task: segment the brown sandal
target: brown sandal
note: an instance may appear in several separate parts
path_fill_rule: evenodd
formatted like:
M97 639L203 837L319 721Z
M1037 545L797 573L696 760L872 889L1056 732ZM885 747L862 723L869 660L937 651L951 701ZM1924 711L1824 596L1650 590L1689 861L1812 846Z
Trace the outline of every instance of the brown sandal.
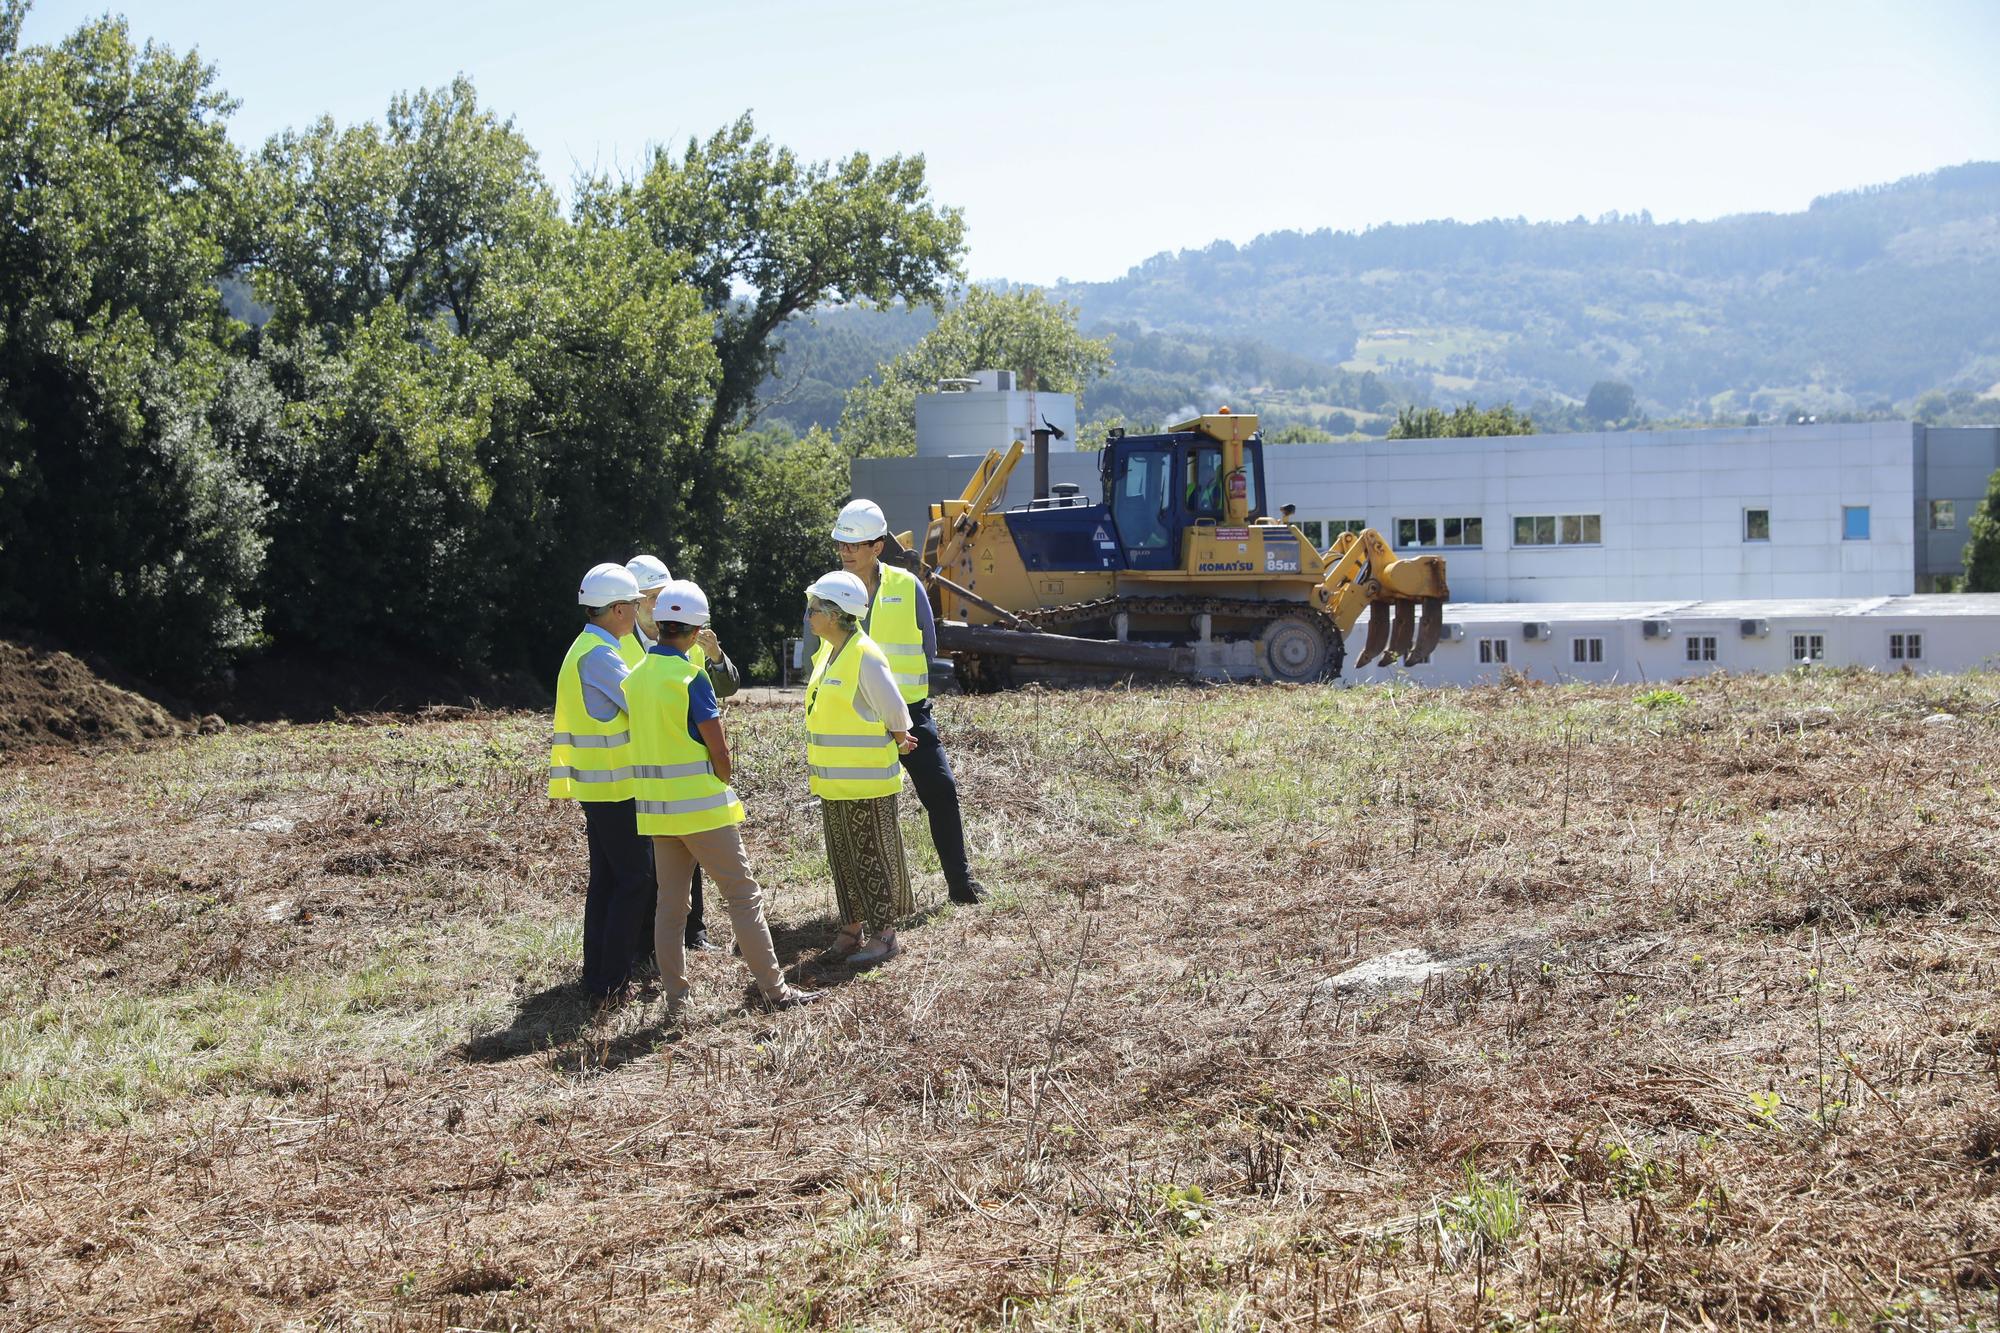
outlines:
M817 961L828 962L844 961L858 951L862 946L863 928L859 926L849 927L844 926L836 934L833 940L817 957Z

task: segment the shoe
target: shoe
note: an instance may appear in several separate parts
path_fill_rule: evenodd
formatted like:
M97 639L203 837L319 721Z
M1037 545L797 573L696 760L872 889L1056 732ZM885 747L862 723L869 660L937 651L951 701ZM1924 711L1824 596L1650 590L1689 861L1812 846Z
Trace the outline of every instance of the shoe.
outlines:
M816 962L833 963L844 961L852 957L862 945L862 933L859 927L851 929L843 927L836 934L832 942L817 955Z
M900 954L900 942L893 936L885 938L879 936L852 954L849 959L850 964L859 967L870 966L882 963Z
M947 896L951 902L963 905L975 905L990 902L991 894L977 879L969 879L964 886L951 888Z
M787 984L776 997L768 996L764 997L767 1005L773 1009L783 1010L801 1007L821 1000L825 995L824 990L810 990Z
M710 942L705 930L696 933L694 937L686 942L685 949L690 952L703 952L720 951L720 946Z
M608 992L594 994L591 996L593 1012L600 1015L613 1011L627 1004L633 998L633 988L628 982Z

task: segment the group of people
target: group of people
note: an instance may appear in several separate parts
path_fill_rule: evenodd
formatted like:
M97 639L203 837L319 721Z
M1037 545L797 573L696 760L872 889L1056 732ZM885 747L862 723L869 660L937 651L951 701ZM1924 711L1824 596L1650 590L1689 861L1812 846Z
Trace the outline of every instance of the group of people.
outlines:
M687 953L707 949L702 887L704 876L723 900L739 953L768 1004L782 1008L813 1002L821 994L790 983L779 960L738 828L747 813L730 784L733 762L718 700L740 688L740 676L713 632L708 597L692 580L676 579L656 556L640 555L626 564L598 564L584 576L577 595L586 622L565 655L558 675L548 794L583 805L590 860L583 929L583 989L601 1003L617 1003L656 975L672 1009L688 994ZM817 641L805 698L807 783L818 799L841 925L817 962L874 966L900 953L896 924L914 911L896 807L907 774L924 806L952 901L971 904L989 896L970 871L955 781L929 703L929 665L935 654L935 627L929 600L916 576L896 562L903 554L878 505L859 499L844 507L831 534L841 565L806 588L808 642Z

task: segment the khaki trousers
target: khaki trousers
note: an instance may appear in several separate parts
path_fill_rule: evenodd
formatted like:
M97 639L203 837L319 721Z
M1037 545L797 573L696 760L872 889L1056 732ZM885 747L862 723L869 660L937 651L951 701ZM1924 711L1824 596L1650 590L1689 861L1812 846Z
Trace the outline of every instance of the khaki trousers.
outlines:
M691 834L653 837L654 861L658 893L654 945L665 994L678 1000L689 991L683 930L690 911L691 888L695 867L699 865L712 889L722 898L743 960L766 997L775 998L783 993L785 982L763 911L761 888L750 872L738 825Z

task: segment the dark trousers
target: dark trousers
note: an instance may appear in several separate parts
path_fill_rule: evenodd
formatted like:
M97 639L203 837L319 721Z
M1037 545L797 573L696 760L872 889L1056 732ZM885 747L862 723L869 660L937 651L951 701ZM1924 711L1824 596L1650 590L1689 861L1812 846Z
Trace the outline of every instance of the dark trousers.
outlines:
M635 801L583 802L589 851L589 877L583 923L583 987L596 997L612 993L628 982L634 960L633 947L654 883L651 842L637 832Z
M635 959L650 958L655 952L654 938L658 896L657 885L652 885L646 892L642 927L635 941ZM696 943L697 937L705 933L701 868L698 863L693 870L690 911L684 933L684 944L690 948Z
M939 736L929 700L909 704L912 720L911 735L918 741L917 748L901 757L901 762L927 815L931 834L949 890L963 894L971 878L964 837L957 785Z

